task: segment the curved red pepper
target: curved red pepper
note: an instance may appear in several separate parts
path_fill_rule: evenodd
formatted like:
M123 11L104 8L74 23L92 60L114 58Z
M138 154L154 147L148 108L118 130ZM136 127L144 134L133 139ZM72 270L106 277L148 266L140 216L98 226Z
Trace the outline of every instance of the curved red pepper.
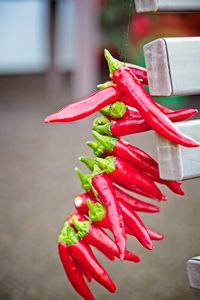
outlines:
M89 300L93 300L95 299L84 280L81 270L75 260L71 255L69 249L67 245L59 241L58 245L58 249L59 255L65 271L67 277L76 291L85 299Z
M124 202L122 201L121 200L120 205L123 215L124 222L125 224L136 238L140 241L143 246L150 250L152 250L153 246L150 238L146 228L142 221L141 220L137 215L133 209L128 205Z
M120 259L124 259L126 248L126 237L124 228L124 224L119 203L117 199L112 181L105 173L99 173L101 174L94 175L92 178L92 185L97 192L100 200L102 201L106 209L108 217L119 252L120 258Z
M82 119L99 110L105 106L114 102L120 98L121 94L118 89L117 87L113 86L106 88L95 93L79 101L66 106L61 109L57 112L46 117L44 121L45 123L54 122L70 122Z
M83 274L89 283L92 282L92 277L90 273L88 271L84 266L77 262L77 263L79 266L79 267L81 270Z
M119 188L117 187L115 187L115 191L118 199L119 199L120 202L121 200L130 205L135 211L152 213L156 213L160 211L160 208L157 206L138 199L130 195Z
M116 289L114 282L111 279L108 274L105 270L99 263L95 257L90 247L82 241L80 239L78 242L69 246L70 253L85 267L95 280L99 282L101 284L112 293L114 293Z
M97 248L98 250L107 255L120 258L119 257L119 252L116 245L113 241L107 234L107 233L97 225L93 223L94 224L90 224L89 231L87 234L85 234L82 240L87 244L91 245ZM124 259L127 260L134 262L139 262L141 258L127 250L126 251ZM87 220L82 214L78 213L74 213L73 216L77 218L80 221L85 221ZM78 230L77 226L76 229Z
M119 120L114 120L110 122L109 121L105 122L105 118L101 120L103 121L102 125L99 118L99 124L94 123L93 128L95 130L103 134L108 134L119 137L137 133L144 132L148 131L152 129L151 127L144 118L139 117L138 114L134 113L133 117L130 116L126 118L123 118ZM197 109L181 109L183 110L179 110L166 114L165 116L170 120L174 122L182 121L191 117L195 115L198 111Z
M187 147L196 147L200 145L198 142L186 136L173 125L169 118L165 116L155 104L153 100L136 77L132 74L128 68L121 67L115 71L112 76L113 79L117 84L122 93L132 100L135 106L144 118L149 125L151 127L159 134L163 136L176 144L180 144Z
M134 166L126 161L118 157L110 156L105 159L99 158L96 159L97 163L98 163L100 168L104 169L109 176L113 181L121 186L134 192L140 193L148 196L154 199L158 200L162 200L166 199L166 196L162 194L162 193L150 177L143 173L138 169Z

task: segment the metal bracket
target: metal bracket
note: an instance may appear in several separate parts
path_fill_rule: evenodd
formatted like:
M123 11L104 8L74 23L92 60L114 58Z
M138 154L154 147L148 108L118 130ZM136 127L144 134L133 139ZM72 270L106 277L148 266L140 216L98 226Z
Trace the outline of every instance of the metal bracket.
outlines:
M161 38L144 45L144 53L148 77L150 94L156 96L185 95L191 95L200 94L200 37L186 37L184 38Z
M191 178L200 177L200 147L192 148L187 148L173 143L159 135L155 133L156 137L156 143L157 155L159 167L160 176L162 179L175 180L183 180ZM185 134L199 141L200 141L200 120L193 120L189 121L173 123L177 128Z
M194 257L189 260L188 259L187 266L187 270L189 282L190 287L200 289L200 256L196 256L198 257Z
M198 0L149 0L135 0L135 4L136 10L137 13L150 12L150 13L161 12L187 12L200 11L200 1Z

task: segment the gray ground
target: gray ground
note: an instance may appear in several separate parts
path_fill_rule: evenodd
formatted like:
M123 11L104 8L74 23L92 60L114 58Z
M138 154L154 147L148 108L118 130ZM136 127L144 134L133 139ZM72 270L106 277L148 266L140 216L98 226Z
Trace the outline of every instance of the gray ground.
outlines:
M0 127L1 205L0 226L1 224L0 299L5 300L27 300L38 299L42 300L59 299L75 300L80 298L72 289L66 279L58 258L56 244L58 233L66 216L73 208L73 196L80 191L79 183L74 174L74 168L78 163L77 157L82 154L91 154L85 145L85 141L91 138L89 130L92 118L71 124L42 125L42 120L44 116L63 105L68 94L61 93L57 91L45 93L43 78L22 78L9 80L5 78L0 80ZM96 283L91 284L97 300L105 299L148 300L156 298L160 300L196 300L200 298L200 291L189 289L186 271L186 262L191 256L199 255L200 227L199 213L200 209L199 195L200 189L198 179L183 183L187 197L177 197L168 192L169 202L161 204L162 212L158 215L143 216L146 223L165 234L165 240L156 244L156 248L150 253L142 249L132 237L129 242L129 248L140 254L143 258L141 263L136 265L129 263L119 262L111 263L99 255L99 259L109 272L118 286L118 290L115 295L111 295ZM154 148L150 133L131 138L136 143L152 153Z

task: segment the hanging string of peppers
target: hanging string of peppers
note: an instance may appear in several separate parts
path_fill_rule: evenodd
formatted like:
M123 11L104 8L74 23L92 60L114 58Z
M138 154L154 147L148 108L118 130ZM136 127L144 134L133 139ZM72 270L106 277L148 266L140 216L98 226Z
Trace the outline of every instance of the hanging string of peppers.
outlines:
M179 195L185 195L180 182L160 179L158 163L143 150L127 142L120 137L127 135L147 131L152 129L172 142L188 147L199 147L199 143L179 131L172 122L182 121L195 115L199 111L195 109L183 109L174 111L155 102L142 85L148 85L146 69L116 60L106 49L105 56L108 63L111 81L98 85L99 91L75 103L66 106L57 112L50 115L45 119L45 123L54 122L70 122L82 119L97 111L102 113L103 117L94 119L92 130L95 141L90 141L86 143L92 149L96 157L79 157L80 161L86 164L93 173L87 174L82 173L80 169L75 169L82 187L86 191L75 197L74 204L76 211L70 214L65 222L58 239L58 250L66 275L74 288L84 299L90 300L95 299L90 290L85 280L89 283L94 279L112 293L116 291L116 286L105 270L97 260L90 246L92 246L99 250L110 260L117 258L138 263L141 257L127 250L127 235L134 236L142 246L149 250L153 249L153 240L162 240L164 236L146 226L136 212L155 213L160 211L159 207L136 198L122 190L120 186L137 194L159 201L167 201L167 196L162 193L155 182L165 185L172 191ZM114 240L108 235L104 229L111 231Z

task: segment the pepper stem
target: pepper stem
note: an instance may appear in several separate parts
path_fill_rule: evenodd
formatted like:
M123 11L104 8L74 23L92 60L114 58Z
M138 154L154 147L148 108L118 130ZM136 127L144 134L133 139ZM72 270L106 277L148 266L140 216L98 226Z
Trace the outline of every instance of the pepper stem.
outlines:
M79 160L85 164L89 169L89 170L93 171L94 167L94 166L96 163L96 159L90 157L86 157L82 156L78 158L80 159Z
M117 138L110 136L101 135L101 134L96 131L92 131L93 135L97 140L99 142L105 147L105 149L109 151L110 152L112 152L114 148L115 144L117 140Z
M77 234L79 239L82 239L85 235L89 233L91 222L86 220L87 221L79 221L77 217L75 215L72 219L72 222L78 232Z
M98 166L108 174L114 171L115 169L115 164L114 166L115 158L114 156L109 156L104 159L102 158L98 158L96 159Z
M68 245L68 246L74 244L76 244L78 240L78 236L73 227L72 228L67 220L64 224L64 225L60 233L59 237L58 242L62 242Z
M103 172L101 168L100 169L99 164L96 163L94 166L92 176L98 175L99 174Z
M99 157L100 157L104 154L105 150L105 149L99 142L91 141L87 141L86 144L92 149L94 154Z
M121 101L117 101L113 103L112 102L110 109L110 115L111 117L119 119L123 117L125 114L127 108L126 104L125 104Z
M110 114L111 105L110 104L106 106L99 110L101 114L103 114L105 116L111 115Z
M105 59L107 60L108 65L110 74L111 74L120 67L124 66L124 64L118 60L113 57L107 49L105 49L104 52Z
M92 222L98 221L102 221L102 220L106 214L106 210L102 203L96 202L97 203L93 203L90 199L87 199L86 201L89 211L88 213L89 217Z
M99 84L98 83L97 88L101 90L108 87L112 86L115 84L111 81L107 81L101 84Z
M97 118L94 120L92 129L102 134L105 134L112 135L110 129L111 122L106 118L104 117L100 118Z
M92 176L90 174L86 174L82 173L80 169L76 167L75 170L75 171L79 178L81 183L82 188L86 191L89 191L92 187L91 180Z

